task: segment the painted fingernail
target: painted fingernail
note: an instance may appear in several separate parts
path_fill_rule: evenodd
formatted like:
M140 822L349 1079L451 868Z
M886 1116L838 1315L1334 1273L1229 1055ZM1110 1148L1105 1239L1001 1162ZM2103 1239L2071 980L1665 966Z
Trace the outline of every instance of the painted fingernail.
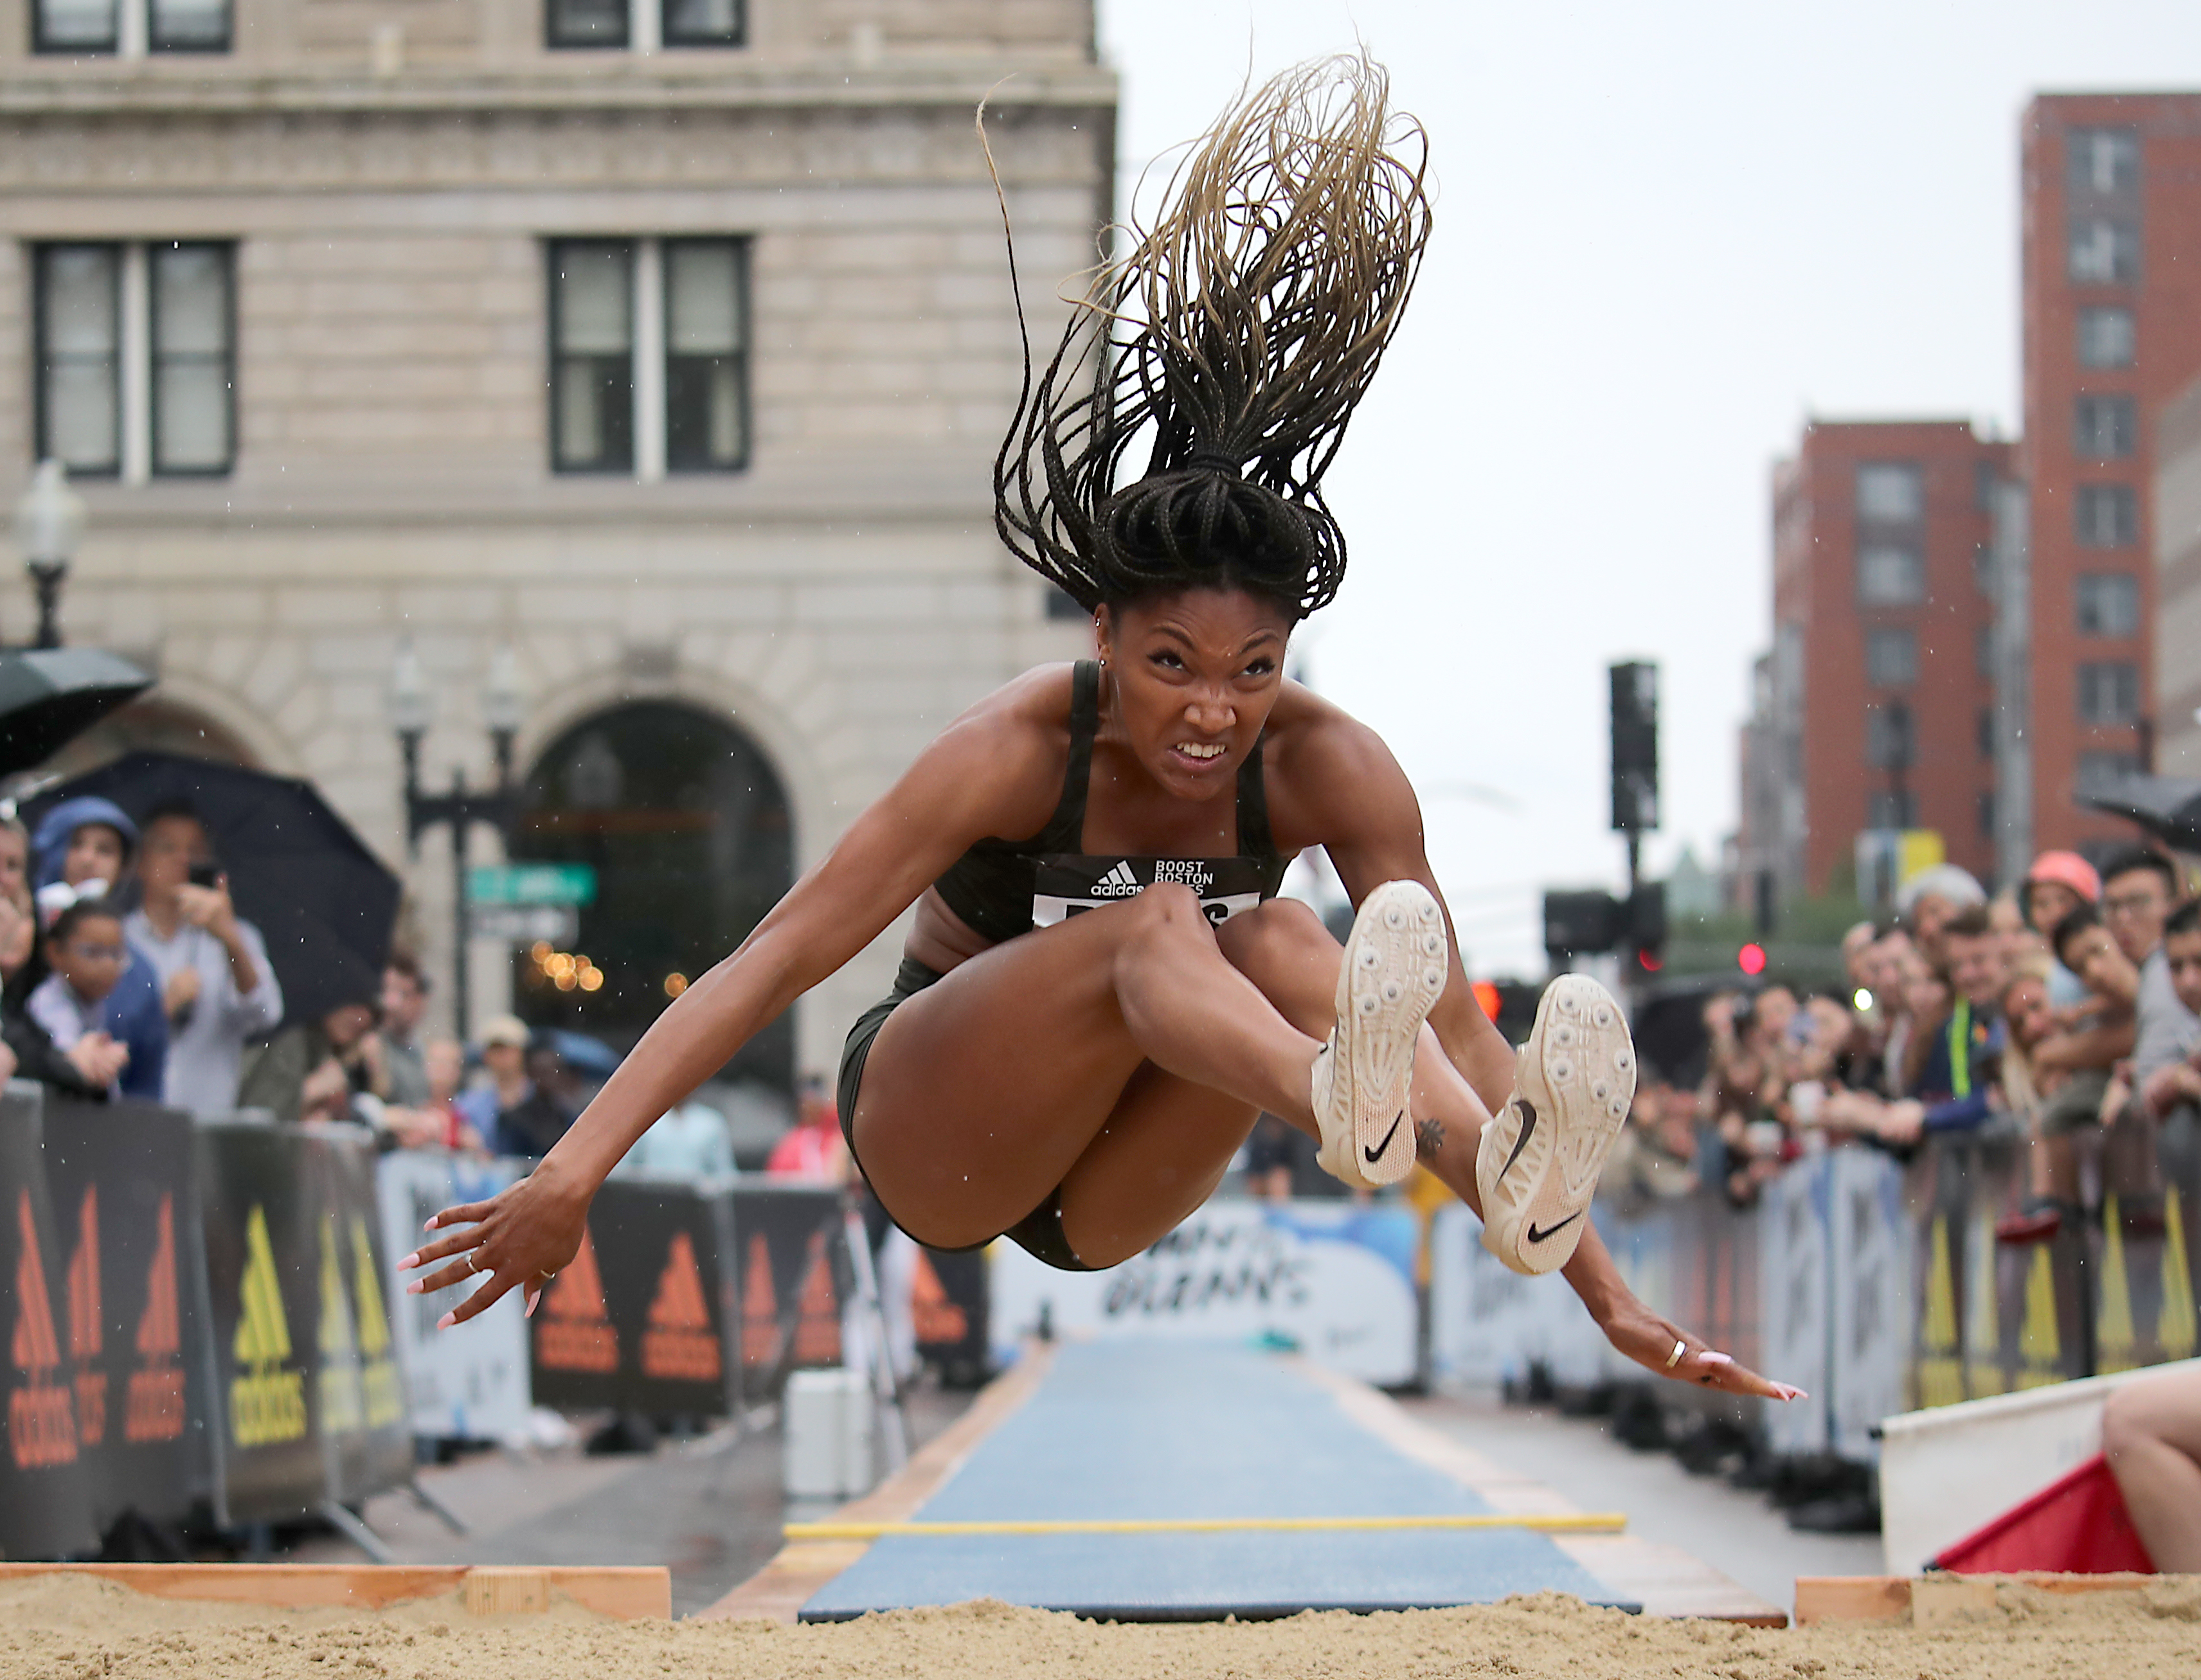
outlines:
M456 1321L456 1314L455 1310L446 1314L437 1323L437 1328L440 1331L452 1327Z
M412 1295L417 1295L425 1292L425 1279L410 1280L406 1286L406 1293Z
M402 1271L412 1269L420 1264L420 1257L417 1251L402 1257L397 1263L396 1269Z
M1732 1356L1725 1353L1707 1350L1699 1355L1699 1361L1705 1364L1733 1364Z
M541 1302L542 1294L539 1291L529 1297L525 1311L524 1316L530 1318L533 1316Z
M438 1228L438 1216L431 1216L425 1222L424 1230L431 1232Z

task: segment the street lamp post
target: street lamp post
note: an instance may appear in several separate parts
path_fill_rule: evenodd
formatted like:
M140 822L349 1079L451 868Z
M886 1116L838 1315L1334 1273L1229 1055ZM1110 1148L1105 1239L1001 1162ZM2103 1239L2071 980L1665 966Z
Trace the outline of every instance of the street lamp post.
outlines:
M513 780L514 743L526 705L514 653L508 645L495 650L480 696L481 713L492 739L497 781L492 792L469 791L462 768L454 766L449 793L426 794L420 787L420 745L434 714L434 695L416 648L408 636L401 642L392 668L387 699L387 715L402 749L408 851L417 858L420 834L440 822L450 828L454 875L453 1010L455 1033L463 1043L469 1032L468 947L471 934L467 840L474 824L485 824L502 836L508 832L517 807Z
M38 626L34 646L43 650L61 646L58 615L62 588L81 539L85 517L84 503L67 486L65 469L59 461L46 460L35 465L29 487L16 507L15 528L26 568L37 592Z

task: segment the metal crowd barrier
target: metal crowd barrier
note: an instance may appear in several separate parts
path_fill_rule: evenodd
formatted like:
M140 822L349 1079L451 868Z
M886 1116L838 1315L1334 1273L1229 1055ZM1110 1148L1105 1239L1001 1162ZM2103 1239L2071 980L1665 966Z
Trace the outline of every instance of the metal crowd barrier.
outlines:
M1436 1376L1478 1384L1524 1383L1535 1372L1562 1389L1643 1384L1664 1404L1755 1431L1776 1455L1877 1461L1877 1424L1898 1413L2193 1355L2201 1339L2201 1129L2189 1110L2161 1128L2156 1140L2161 1197L2114 1197L2045 1244L1998 1244L1995 1223L2024 1193L2023 1143L1993 1133L1932 1140L1905 1164L1872 1148L1843 1147L1798 1162L1767 1186L1756 1206L1739 1211L1711 1190L1639 1208L1599 1203L1597 1223L1629 1283L1648 1304L1758 1368L1806 1389L1811 1402L1776 1408L1665 1383L1613 1352L1562 1280L1513 1275L1480 1247L1477 1223L1464 1207L1438 1214L1431 1232L1430 1346Z

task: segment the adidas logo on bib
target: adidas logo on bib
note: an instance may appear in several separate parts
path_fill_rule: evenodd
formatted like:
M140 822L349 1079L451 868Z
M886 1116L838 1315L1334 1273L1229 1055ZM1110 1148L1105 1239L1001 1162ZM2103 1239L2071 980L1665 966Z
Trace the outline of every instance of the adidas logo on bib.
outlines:
M1126 860L1118 860L1100 880L1094 883L1090 889L1091 895L1097 898L1124 898L1137 895L1142 889Z

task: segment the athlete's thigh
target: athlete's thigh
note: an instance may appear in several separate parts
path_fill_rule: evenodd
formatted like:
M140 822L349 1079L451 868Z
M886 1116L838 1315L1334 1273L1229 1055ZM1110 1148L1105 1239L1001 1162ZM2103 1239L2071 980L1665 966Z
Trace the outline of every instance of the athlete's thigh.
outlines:
M1032 1211L1058 1185L1106 1121L1143 1057L1124 1023L1112 977L1117 949L1140 929L1136 899L1007 941L972 958L897 1007L883 1024L867 1057L851 1126L857 1157L882 1201L913 1236L944 1247L989 1239Z
M1150 1246L1204 1203L1214 1191L1259 1115L1254 1105L1144 1062L1136 1068L1106 1121L1059 1184L1063 1234L1081 1260L1094 1267L1112 1264Z

